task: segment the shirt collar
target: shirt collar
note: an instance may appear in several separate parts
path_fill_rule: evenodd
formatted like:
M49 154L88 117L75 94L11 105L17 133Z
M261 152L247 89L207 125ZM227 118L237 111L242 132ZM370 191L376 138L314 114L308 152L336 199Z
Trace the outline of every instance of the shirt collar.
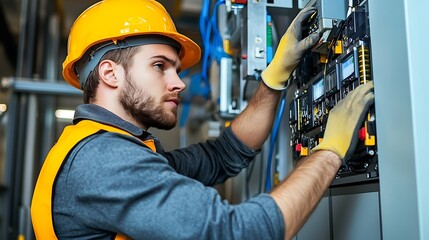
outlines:
M82 120L91 120L118 128L128 132L133 135L140 138L152 135L145 130L138 127L124 120L112 112L104 108L97 105L91 104L82 104L77 107L75 113L73 121L74 125L75 124Z

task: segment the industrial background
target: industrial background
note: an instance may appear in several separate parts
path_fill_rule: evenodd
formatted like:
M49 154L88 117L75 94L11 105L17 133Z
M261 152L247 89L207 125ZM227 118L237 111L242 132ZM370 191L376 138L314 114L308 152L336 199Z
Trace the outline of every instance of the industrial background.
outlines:
M187 87L182 96L178 126L171 131L149 130L161 139L167 151L216 137L246 105L260 79L260 74L272 58L280 38L300 9L306 6L317 7L317 15L312 16L303 27L303 36L316 31L320 33L322 41L305 55L282 95L272 133L255 161L238 176L216 187L222 197L233 203L242 202L257 194L268 192L292 170L298 161L305 158L311 149L321 141L329 110L341 99L359 85L374 81L376 101L359 132L358 148L352 158L341 167L336 178L307 222L294 239L429 239L429 178L425 171L429 168L429 159L425 150L429 133L428 114L425 110L426 92L429 88L426 59L429 54L426 42L429 34L424 30L428 23L425 12L429 7L429 1L411 0L261 0L160 0L175 21L178 31L196 41L204 53L200 64L180 74ZM30 203L36 178L45 157L65 126L70 124L74 108L83 102L80 92L65 83L61 75L61 67L66 54L67 36L72 23L81 12L98 0L0 0L0 239L34 239L29 212Z

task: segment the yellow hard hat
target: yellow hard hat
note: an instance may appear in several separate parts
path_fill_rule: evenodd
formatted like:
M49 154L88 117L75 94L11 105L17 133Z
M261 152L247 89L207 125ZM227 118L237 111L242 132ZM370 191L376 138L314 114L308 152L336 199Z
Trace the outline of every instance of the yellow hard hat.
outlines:
M187 37L177 32L174 24L169 14L161 4L153 0L103 0L93 5L83 12L75 21L70 31L68 42L68 54L63 64L63 76L66 81L73 86L79 89L81 84L75 70L75 63L92 47L101 43L110 42L115 44L119 41L123 40L128 37L141 36L149 35L166 37L175 41L180 45L179 56L183 70L194 65L200 60L201 50L199 46L193 41ZM84 83L86 79L80 81Z

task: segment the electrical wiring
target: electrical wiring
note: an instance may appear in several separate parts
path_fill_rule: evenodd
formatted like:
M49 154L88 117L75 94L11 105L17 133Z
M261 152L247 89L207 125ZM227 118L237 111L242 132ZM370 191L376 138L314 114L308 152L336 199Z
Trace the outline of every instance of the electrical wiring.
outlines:
M203 48L202 69L202 81L208 81L208 69L210 58L210 39L211 33L212 23L209 16L210 14L210 0L204 0L203 3L202 9L200 17L200 28L201 36L203 44Z
M213 54L215 60L219 63L222 57L229 57L229 55L225 53L224 49L223 48L223 42L218 26L218 17L217 19L218 13L218 9L220 5L225 4L225 0L219 0L215 5L214 7L213 14L211 19L213 28L213 41L212 56Z
M191 87L195 85L195 80L200 87L200 91L210 91L210 86L208 78L210 65L211 65L212 61L220 62L221 58L230 56L224 52L222 38L219 30L217 21L218 9L220 5L225 4L225 0L216 1L211 12L210 8L211 2L210 0L203 0L202 7L199 23L203 46L202 67L201 73L196 76L200 79L191 79ZM271 189L271 164L275 147L279 127L285 106L285 90L282 94L281 102L271 136L268 161L267 166L266 182L265 190L268 191ZM246 177L247 185L249 181L254 168L254 162L250 167ZM249 188L246 188L246 195L250 194ZM262 186L262 181L260 181L260 182Z
M265 192L269 192L272 188L272 184L271 169L273 155L275 147L275 143L277 138L277 136L281 122L285 106L286 96L286 90L283 90L280 104L276 119L274 125L271 135L270 142L270 146L268 156L266 171L266 179Z
M272 187L271 167L274 150L278 132L285 106L286 96L286 89L282 93L281 100L278 112L271 135L270 142L268 157L266 169L265 182L265 191L270 191ZM275 25L270 15L267 15L267 41L272 42L267 44L267 48L272 47L274 41L278 38L276 35L276 30ZM260 172L259 189L259 193L261 193L263 188L263 161L261 160ZM249 174L246 179L247 185L250 180L250 176L253 171L253 166L251 166ZM267 56L267 64L271 63L272 55L270 58L270 53ZM246 81L244 88L246 93L246 91L248 81Z
M217 21L218 9L220 5L225 4L225 0L220 0L215 3L211 16L210 15L210 0L204 0L203 3L202 9L200 17L200 29L203 45L204 51L202 61L201 82L203 86L210 90L210 84L208 78L209 70L212 60L216 60L219 64L221 57L229 57L223 50L222 38L219 31Z
M334 55L334 49L333 51L334 46L340 38L342 33L342 31L339 31L337 34L331 41L328 45L329 47L328 52L326 57L327 59L326 63L324 64L324 68L323 73L325 79L326 75L326 74L328 63L331 57L332 57L331 54ZM343 29L343 25L346 23L344 21L340 21L337 27L339 29Z
M190 78L190 90L186 97L186 101L184 101L181 117L179 123L179 127L185 127L189 113L190 103L194 96L200 96L206 99L210 98L211 89L208 75L211 62L214 58L218 62L220 62L220 58L227 55L223 50L222 39L218 27L217 21L218 7L223 4L225 4L225 0L221 0L216 2L213 8L212 14L210 16L210 10L211 0L203 0L199 22L200 32L203 44L202 69L200 73L193 74Z

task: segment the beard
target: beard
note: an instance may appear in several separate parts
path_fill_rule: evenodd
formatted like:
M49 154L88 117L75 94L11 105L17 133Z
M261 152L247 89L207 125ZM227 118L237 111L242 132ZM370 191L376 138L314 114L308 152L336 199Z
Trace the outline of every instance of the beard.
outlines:
M165 130L169 130L176 126L177 120L177 109L170 113L165 110L161 104L157 104L154 97L150 96L149 93L142 90L137 87L133 85L133 79L127 73L127 77L125 81L125 87L121 92L119 96L119 100L125 111L132 117L141 125L147 127L148 130L151 126L152 127ZM161 103L163 103L167 96L163 96Z

